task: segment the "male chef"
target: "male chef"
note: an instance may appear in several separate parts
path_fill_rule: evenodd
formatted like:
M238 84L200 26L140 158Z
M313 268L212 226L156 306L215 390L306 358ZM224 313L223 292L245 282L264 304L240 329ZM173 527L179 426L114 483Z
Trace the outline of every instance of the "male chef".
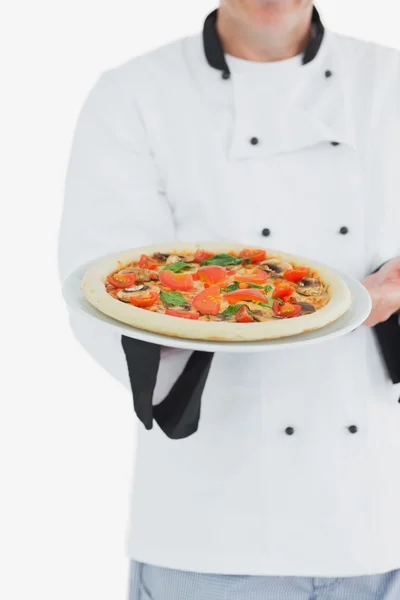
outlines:
M77 337L99 363L131 389L140 421L127 552L132 564L129 600L312 600L398 600L400 596L400 349L398 312L400 308L400 54L394 50L335 34L326 30L311 0L222 0L218 9L207 17L202 33L167 45L103 74L90 93L78 121L68 174L60 243L61 275L111 252L160 242L187 241L233 242L275 249L313 258L363 282L372 296L373 309L366 323L347 335L317 345L253 354L174 351L124 338L100 325L74 317L71 322Z

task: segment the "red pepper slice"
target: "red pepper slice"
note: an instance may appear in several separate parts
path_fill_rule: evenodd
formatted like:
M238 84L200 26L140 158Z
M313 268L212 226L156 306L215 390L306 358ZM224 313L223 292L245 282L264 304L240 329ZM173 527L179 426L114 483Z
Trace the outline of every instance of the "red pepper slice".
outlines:
M152 270L158 267L158 262L154 259L144 254L142 254L139 260L139 267L147 269Z
M239 323L247 323L254 322L254 320L250 314L247 307L246 306L242 306L236 314L235 317L235 321Z
M130 299L130 303L137 307L144 308L150 307L151 306L156 302L158 298L158 294L154 291L150 291L148 294L140 296L130 296L129 301Z
M249 289L241 289L230 292L224 294L224 299L230 304L235 304L241 301L251 301L256 303L263 302L267 302L267 298L266 294L257 289L251 288Z
M304 267L300 267L293 269L289 269L284 272L284 279L296 283L300 281L302 279L308 274L309 270L308 268Z
M188 319L194 320L198 320L200 316L198 312L188 311L181 311L169 309L168 308L165 312L166 315L178 317Z
M113 276L107 276L107 280L114 288L123 289L129 287L135 283L136 279L136 273L127 273L125 274L116 274Z
M166 287L172 289L170 290L189 291L194 288L193 279L191 274L185 273L175 273L170 270L162 270L159 274L159 279L161 284Z
M213 315L217 314L220 310L221 297L220 290L219 286L212 286L205 289L194 297L192 302L192 306L202 314L208 314Z
M247 258L250 258L252 263L257 263L265 259L266 257L266 251L261 249L257 249L249 248L250 249L245 249L240 252L240 256Z

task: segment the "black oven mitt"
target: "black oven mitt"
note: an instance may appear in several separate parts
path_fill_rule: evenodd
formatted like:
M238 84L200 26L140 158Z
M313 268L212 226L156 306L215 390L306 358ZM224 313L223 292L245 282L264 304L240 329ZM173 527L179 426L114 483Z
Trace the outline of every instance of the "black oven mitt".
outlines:
M214 354L210 352L194 351L188 361L183 371L164 400L159 405L153 406L153 395L156 383L161 354L161 346L128 337L122 335L122 345L126 358L133 397L134 408L137 415L147 430L152 429L154 419L166 435L172 439L182 439L188 437L197 431L200 418L201 400Z

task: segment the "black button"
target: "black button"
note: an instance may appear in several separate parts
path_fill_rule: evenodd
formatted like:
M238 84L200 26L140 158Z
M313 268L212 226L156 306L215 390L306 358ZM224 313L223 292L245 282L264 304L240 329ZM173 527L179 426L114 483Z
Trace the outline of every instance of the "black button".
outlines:
M325 71L325 76L326 78L330 78L333 74L332 71L328 70Z
M250 143L253 145L257 145L259 143L259 139L257 137L253 137L250 139Z
M352 425L348 427L349 432L353 434L357 433L358 431L358 430L357 426L353 425Z
M332 146L336 146L340 145L340 143L336 141L332 141L331 144Z
M225 71L223 71L222 75L222 79L226 80L230 79L231 76L229 72Z
M265 227L262 231L262 236L266 237L270 236L271 233L270 229L266 228Z
M292 427L288 427L285 429L285 433L290 436L294 434L294 428Z
M340 234L344 235L348 234L349 231L348 227L344 226L342 226L339 231Z

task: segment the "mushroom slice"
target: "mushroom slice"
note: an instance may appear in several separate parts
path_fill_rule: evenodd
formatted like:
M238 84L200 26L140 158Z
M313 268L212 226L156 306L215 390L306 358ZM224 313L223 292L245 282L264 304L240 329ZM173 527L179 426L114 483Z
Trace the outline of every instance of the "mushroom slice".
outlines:
M181 258L177 255L169 255L166 261L166 265L171 264L182 261L181 260Z
M301 306L302 308L302 313L300 314L310 314L316 312L316 308L312 304L305 302L298 302L297 304Z
M140 284L140 285L129 287L131 288L124 288L123 292L134 292L143 291L149 288L149 286L145 286L144 284Z
M179 258L182 262L191 263L195 262L194 261L194 256L188 256L180 255Z
M279 258L271 258L263 261L258 264L258 266L270 273L273 276L281 276L287 270L293 269L293 267L290 263Z
M135 270L136 276L136 282L138 283L142 283L146 282L151 281L151 271L147 269L143 269L139 268Z
M118 270L118 274L136 273L137 271L137 267L127 267L123 269L119 271Z
M161 261L165 261L169 258L170 254L166 253L154 252L156 253L153 253L152 257Z
M130 288L126 288L117 292L117 297L121 300L125 302L129 302L130 301L130 297L134 296L139 292L143 292L149 289L149 286L143 285L137 285L135 286L131 286Z
M306 296L317 296L323 293L324 288L321 282L316 279L312 278L305 278L298 282L296 289L297 293Z

